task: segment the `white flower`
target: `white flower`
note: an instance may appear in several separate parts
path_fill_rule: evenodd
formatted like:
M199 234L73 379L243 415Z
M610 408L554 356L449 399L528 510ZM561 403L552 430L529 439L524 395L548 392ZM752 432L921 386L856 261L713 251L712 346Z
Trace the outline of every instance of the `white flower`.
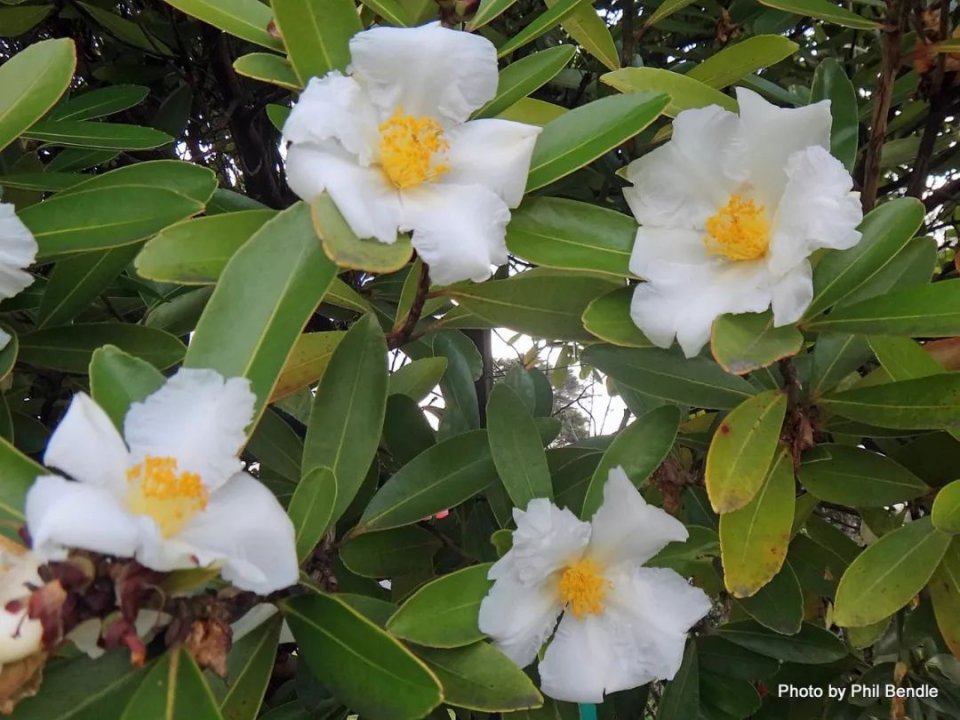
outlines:
M553 630L559 613L564 614L539 666L542 692L559 700L584 703L601 703L605 694L637 687L656 679L672 679L680 667L687 630L710 611L709 598L670 569L641 567L669 542L687 540L686 527L660 509L647 504L620 467L610 471L601 506L588 524L543 498L531 500L526 511L514 510L516 526L512 548L491 569L488 576L496 582L480 606L479 629L493 639L498 647L521 667L530 663Z
M0 669L6 664L19 661L41 650L42 626L39 620L32 620L27 617L27 603L33 591L45 585L37 573L41 561L33 554L0 537L0 623Z
M632 185L623 194L640 224L630 262L631 271L649 281L636 288L630 312L635 323L656 346L669 347L675 335L687 358L697 355L708 340L713 319L725 313L763 312L772 305L775 327L797 322L811 302L813 291L809 255L818 248L850 249L862 237L856 228L863 217L858 193L852 191L852 179L841 163L829 154L831 119L829 100L796 109L780 109L749 90L737 89L740 117L715 106L681 112L674 121L671 141L630 164L626 173Z
M123 439L103 410L84 393L77 394L49 442L43 461L73 477L76 482L52 475L39 477L28 493L26 503L27 524L35 551L47 560L63 558L70 547L124 557L134 557L146 567L163 571L216 564L226 580L241 588L264 594L296 583L298 571L292 523L269 489L243 471L237 455L245 440L244 429L251 421L255 399L245 378L226 379L212 370L182 369L143 402L134 403L125 417Z
M33 263L38 249L37 243L31 232L17 216L13 204L0 202L0 299L13 297L32 283L35 277L24 270ZM6 332L0 329L0 349L6 346L11 338Z
M287 181L295 193L308 202L326 190L356 235L393 244L398 231L413 231L412 244L431 269L432 281L441 285L467 279L482 281L491 276L490 266L506 263L505 226L523 195L533 147L541 128L496 118L467 121L470 114L494 97L498 82L496 51L490 41L478 35L443 28L437 23L416 28L377 28L359 33L350 40L351 75L334 72L310 80L282 130L289 145L286 158Z

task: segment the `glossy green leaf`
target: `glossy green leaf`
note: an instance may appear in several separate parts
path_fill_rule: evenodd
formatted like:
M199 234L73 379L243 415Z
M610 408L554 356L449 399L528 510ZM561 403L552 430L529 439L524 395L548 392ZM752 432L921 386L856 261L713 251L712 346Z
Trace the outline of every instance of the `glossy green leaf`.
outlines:
M596 10L591 2L584 2L577 5L572 12L564 17L561 23L563 29L584 51L598 60L611 71L620 68L620 58L619 51L606 21ZM548 7L553 7L557 0L545 0Z
M409 18L405 9L397 0L361 0L362 4L367 7L388 24L398 27L408 27L413 25L413 21Z
M106 345L95 349L90 360L89 371L90 392L93 399L108 415L116 428L122 432L123 422L132 403L142 401L162 386L165 381L163 374L147 361L129 354L112 345Z
M787 396L779 390L770 390L754 396L737 406L721 423L713 437L706 459L705 476L706 486L712 507L717 513L729 513L745 507L753 499L763 484L775 455L787 406Z
M90 178L59 193L58 198L70 196L89 191L111 188L140 188L164 190L173 192L202 206L211 200L217 190L217 177L212 170L192 163L176 160L154 160L127 165L101 174L89 176Z
M517 394L504 383L498 383L491 392L487 407L488 433L491 454L501 480L515 507L525 509L530 500L540 497L552 499L553 493L550 474L539 433L531 415Z
M803 664L822 664L834 662L846 656L847 651L840 639L832 633L818 626L804 623L799 633L792 636L785 636L768 629L752 620L729 623L721 626L715 631L722 638L760 654L787 662Z
M526 97L547 83L569 64L575 53L575 48L571 45L562 45L531 54L507 66L499 75L497 91L493 98L473 114L476 118L484 118L496 116L521 99Z
M0 37L13 38L24 34L43 21L54 9L53 5L37 6L10 7L0 8Z
M750 597L739 599L735 601L745 612L762 625L780 634L793 635L800 631L804 615L804 602L803 591L796 575L789 562L785 562L779 572L766 584Z
M794 482L792 460L788 452L782 450L769 471L763 484L747 504L732 512L726 512L720 516L719 533L725 586L735 598L747 598L753 596L779 573L786 557L794 515Z
M277 214L271 210L246 210L196 218L167 227L150 240L136 258L136 270L141 277L159 281L190 285L215 283L233 254L265 223Z
M340 549L340 558L348 570L363 577L376 578L392 578L415 571L425 566L430 568L434 555L442 543L428 531L416 526L408 526L377 532L365 533L349 540Z
M306 205L298 203L270 220L234 254L221 275L216 288L200 319L185 358L185 366L215 369L226 377L245 377L250 380L257 402L253 426L269 397L295 342L333 278L336 270L319 248Z
M943 533L960 534L960 480L957 480L940 489L937 494L933 504L931 516L934 527Z
M174 54L168 46L154 35L148 33L143 24L122 17L118 14L90 3L79 2L78 5L101 26L123 43L140 49L153 56L160 55L170 56Z
M654 345L635 324L630 314L630 306L634 291L634 287L621 287L593 300L584 312L582 318L584 328L593 335L610 344L623 347L650 348Z
M41 329L20 336L19 360L36 367L85 375L95 349L110 344L161 369L169 368L184 357L185 347L180 340L166 332L134 324L115 322L77 324Z
M228 4L215 0L163 0L168 4L188 15L192 16L230 34L253 43L270 49L282 51L284 46L282 41L272 36L267 30L272 18L270 7L256 0L232 0Z
M686 645L683 656L683 660L677 673L664 687L657 710L656 720L686 720L698 716L700 707L699 684L699 667L697 649L695 642L689 641Z
M0 463L4 469L3 478L0 484L0 520L20 524L24 521L23 511L24 501L28 490L38 476L48 474L47 470L22 453L4 438L0 437Z
M892 380L904 380L917 378L944 372L944 367L916 342L910 338L891 336L873 336L868 339L870 345L882 367Z
M582 353L582 362L595 367L625 386L643 394L697 407L715 409L731 409L755 394L757 390L744 379L730 375L713 362L705 358L684 359L676 350L618 348L605 345L593 345Z
M68 37L37 42L10 58L0 66L0 138L0 151L40 119L57 101L68 87L73 76L76 62L75 44Z
M149 671L125 708L119 720L140 720L147 717L172 718L189 717L193 720L224 720L218 706L196 662L184 648L178 647L167 652Z
M49 119L57 121L72 120L77 121L94 119L114 114L135 106L144 100L149 92L149 88L136 85L113 85L82 93L58 104L49 114Z
M898 529L885 535L871 545L853 561L841 579L837 592L833 618L836 624L843 627L869 625L887 617L906 605L927 584L950 544L951 536L934 528L929 516L910 522Z
M865 338L855 335L832 334L827 333L819 335L813 353L813 364L810 381L810 396L816 398L837 385L871 358L871 350Z
M406 265L412 254L412 246L408 237L399 235L394 244L388 245L373 239L358 238L352 231L332 200L327 194L322 194L312 201L311 212L314 227L321 240L324 252L330 260L343 269L355 269L380 274L390 273L398 270Z
M442 696L440 685L434 674L419 660L397 641L335 597L318 593L311 593L283 601L281 607L298 643L300 653L315 676L342 702L354 711L372 720L413 720L424 716L440 703Z
M387 622L387 630L397 637L426 647L453 648L471 644L483 639L484 635L479 631L477 618L480 604L494 583L486 577L491 566L489 563L469 567L443 576L426 584L409 597Z
M332 70L344 71L350 62L349 39L363 28L353 0L272 0L271 4L277 25L283 37L288 57L303 85L312 77L322 77Z
M497 57L501 58L528 44L555 27L565 18L572 13L577 6L586 0L556 0L552 4L547 2L547 9L529 22L518 32L497 48Z
M639 486L660 464L669 452L673 444L681 418L679 410L672 406L662 406L638 418L619 433L604 453L592 476L585 495L581 518L590 519L603 502L605 488L611 470L621 466L633 483Z
M338 489L336 478L328 467L316 467L306 473L297 485L287 510L295 529L295 539L298 558L302 561L306 560L323 538L334 517Z
M953 542L946 552L929 585L929 590L937 623L942 635L948 646L955 656L960 658L960 543Z
M284 365L271 396L271 403L283 398L316 382L323 376L336 348L346 333L341 331L324 331L326 332L304 333L298 337Z
M807 490L821 500L851 507L881 507L911 500L926 494L930 489L921 479L892 459L863 448L841 445L821 444L804 454L798 475L800 481Z
M325 465L333 472L337 485L337 497L332 519L337 520L356 495L373 460L379 443L386 405L388 375L386 358L387 348L383 332L373 315L367 315L353 325L336 347L315 394L306 438L303 467L308 471Z
M633 94L648 91L668 94L669 102L662 110L666 116L674 117L683 110L704 107L710 105L718 105L727 110L735 112L738 106L732 98L718 90L694 78L664 69L631 67L614 71L601 76L601 81L623 93Z
M467 25L467 30L473 32L484 26L501 15L507 10L515 4L517 0L481 0L478 9L474 16Z
M548 185L584 166L634 136L654 121L666 107L668 99L663 93L637 93L609 96L581 106L568 112L547 124L538 138L532 156L526 190L531 191Z
M759 70L776 64L797 52L798 44L780 35L761 35L752 36L734 44L728 45L691 69L686 75L713 88L722 89Z
M228 686L226 692L217 699L223 720L255 720L259 713L274 667L282 624L280 616L275 615L245 636L235 641L228 657Z
M434 357L416 360L401 367L390 375L388 386L388 394L403 394L418 402L424 398L439 383L447 368L448 362L447 357Z
M233 62L233 69L240 75L272 84L286 89L298 91L302 90L303 86L289 61L284 57L270 53L257 53L244 54ZM267 112L269 113L272 106L268 106ZM284 108L288 114L290 108Z
M291 482L295 483L300 481L303 450L303 442L298 434L280 414L268 408L263 414L245 449L257 459L261 466Z
M960 373L944 373L910 380L857 388L825 396L818 404L824 409L848 419L883 428L902 429L960 429Z
M728 372L743 375L768 366L781 359L795 355L802 348L803 336L793 325L775 327L772 313L768 311L763 313L747 313L736 315L721 315L713 323L711 335L711 351L717 362Z
M22 135L28 139L40 141L52 146L73 147L108 150L145 150L157 148L172 142L173 138L167 134L155 129L136 125L100 122L78 121L44 121L35 124Z
M443 510L451 508L482 491L496 479L496 469L490 453L486 431L477 430L454 436L427 449L398 471L379 489L363 513L358 530L378 530L412 524Z
M832 120L831 135L831 154L841 161L848 170L852 170L857 156L859 136L859 111L856 90L837 59L830 57L820 62L814 74L810 99L812 103L829 99Z
M802 16L819 19L829 23L845 27L864 30L873 30L878 28L878 22L867 19L828 0L758 0L764 5L786 12Z
M744 680L754 681L771 677L776 673L780 665L778 661L746 649L715 635L701 635L696 641L698 660L703 669L717 675Z

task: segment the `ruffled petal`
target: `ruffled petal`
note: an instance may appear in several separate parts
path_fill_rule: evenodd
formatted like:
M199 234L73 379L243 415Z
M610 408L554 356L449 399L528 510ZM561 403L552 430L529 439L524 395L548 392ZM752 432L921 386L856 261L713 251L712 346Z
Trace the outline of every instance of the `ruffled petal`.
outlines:
M492 43L482 36L441 27L438 22L419 27L405 28L379 27L356 34L350 41L353 75L364 86L384 118L399 108L407 115L437 117L449 124L463 123L472 112L488 102L496 94L498 79L496 51Z
M622 644L621 634L625 630L617 626L611 615L604 613L597 615L588 615L578 619L571 613L565 613L555 635L538 667L543 693L557 700L580 703L601 703L605 692L612 692L623 669L619 664L632 661L630 657L622 657L617 650Z
M700 589L692 585L675 571L665 568L650 568L644 567L620 574L612 582L613 588L609 597L609 607L613 612L632 615L639 629L646 630L655 629L680 639L673 648L663 648L663 671L656 674L659 679L671 679L679 668L683 650L683 638L690 628L706 616L712 605L709 597Z
M442 176L441 182L462 185L480 184L497 194L510 208L516 207L522 199L526 185L533 148L542 128L522 123L496 119L483 119L469 122L451 129L445 136L450 146L446 160L450 170Z
M138 544L138 524L116 496L103 488L80 482L72 482L57 476L40 476L27 493L25 511L27 526L31 538L33 551L44 560L64 559L67 548L78 548L120 557L133 557Z
M221 573L224 578L239 588L265 595L297 583L299 575L293 524L272 493L261 483L245 473L238 473L213 495L206 510L194 518L177 537L178 542L196 547L202 556L216 555L221 565Z
M245 428L251 422L256 398L250 390L249 380L242 378L225 379L216 371L205 369L182 368L159 389L144 400L132 405L125 419L124 433L130 449L132 463L140 463L146 455L176 458L179 470L198 473L208 490L213 491L240 469L241 464L237 456L246 439Z
M68 410L51 436L44 457L44 464L58 469L79 481L104 488L118 494L123 491L125 484L125 475L128 464L128 452L123 440L106 413L86 394L81 392L74 395Z
M509 257L505 242L505 228L510 218L510 212L503 200L491 191L480 185L467 186L435 183L422 185L402 191L402 230L413 230L412 245L430 268L431 279L435 285L446 285L469 279L479 283L492 275L491 266L504 264Z
M521 583L510 573L498 578L488 594L480 604L478 628L493 639L498 648L519 666L524 667L534 660L539 649L552 632L562 608L556 589L546 584L529 586Z
M589 545L585 554L602 566L615 569L625 566L640 566L655 555L670 542L683 542L689 537L684 525L661 509L647 503L621 467L610 469L604 488L604 500L591 521L592 531Z
M847 249L856 245L862 237L857 228L863 216L859 193L852 192L853 182L851 176L840 162L821 146L813 146L791 155L786 167L787 182L778 209L768 263L773 274L787 273L805 260L815 250L821 248Z
M811 303L813 296L812 269L809 262L805 260L781 278L772 289L772 306L774 318L774 326L779 327L797 322L802 316Z
M0 298L9 298L19 293L34 281L34 276L24 270L34 262L38 249L38 245L32 233L17 216L13 205L9 203L0 203Z
M704 239L706 232L681 228L664 228L649 226L641 226L637 232L629 263L629 270L637 276L654 281L663 276L672 278L679 272L684 272L691 266L699 266L717 263L716 259L708 255Z
M369 165L377 155L379 140L379 119L376 109L356 80L334 71L322 78L312 78L294 106L283 128L284 141L294 143L321 144L329 140L337 141L343 149L357 158L361 165Z
M285 167L288 185L300 197L308 202L327 191L353 232L360 238L374 238L383 243L395 243L400 222L400 202L398 193L379 168L362 166L332 145L294 144L288 148Z
M512 548L490 569L490 579L497 579L512 573L523 585L534 586L544 582L551 574L580 559L590 539L591 524L580 520L568 509L561 509L545 498L536 498L529 502L526 511L514 508L513 515L517 528L513 534Z

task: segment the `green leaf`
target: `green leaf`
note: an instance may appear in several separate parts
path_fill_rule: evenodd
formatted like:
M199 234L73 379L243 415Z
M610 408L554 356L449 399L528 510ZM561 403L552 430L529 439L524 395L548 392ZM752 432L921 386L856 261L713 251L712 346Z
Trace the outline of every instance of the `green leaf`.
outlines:
M295 430L275 410L267 409L261 417L246 447L246 451L253 455L263 467L291 482L295 483L300 481L303 450L303 442Z
M142 359L129 354L112 345L106 345L93 351L89 367L90 392L93 399L108 415L116 428L122 432L124 419L132 403L143 401L164 384L165 378L153 365Z
M328 467L316 467L306 473L297 485L287 510L295 529L295 537L298 559L302 562L307 559L322 539L334 518L337 495L337 482L333 473Z
M840 445L822 444L804 454L798 475L800 481L809 492L821 500L851 507L881 507L911 500L926 494L930 489L921 479L892 459L863 448Z
M787 406L787 397L781 390L770 390L754 396L740 404L722 421L712 439L706 460L705 473L706 486L712 507L717 513L729 513L746 507L758 492L763 484L775 455Z
M271 53L249 53L236 59L233 64L234 70L240 75L272 84L291 90L298 91L302 90L303 86L289 61L285 58ZM270 108L275 106L271 105L266 108L269 116ZM289 115L289 108L283 108Z
M725 586L735 598L747 598L753 596L781 571L787 553L795 508L792 457L783 449L773 464L762 486L747 504L732 512L720 515L719 532Z
M553 4L547 3L548 9L526 24L523 29L511 37L497 49L497 57L501 58L528 44L555 27L565 18L572 13L577 6L587 0L555 0Z
M440 681L443 691L444 702L452 706L487 713L504 713L531 708L540 708L543 704L543 698L529 677L510 659L490 644L480 642L464 647L452 649L418 648L416 652Z
M505 384L497 383L491 392L487 407L488 433L491 454L501 480L515 508L525 509L529 501L538 497L552 499L553 493L550 474L539 433L531 415L517 394Z
M839 26L864 30L876 30L880 25L875 21L867 19L827 0L759 0L761 4L792 14L819 19Z
M532 197L512 213L511 221L507 227L506 243L511 253L541 266L576 271L605 273L621 278L630 274L628 264L637 233L637 226L633 218L612 210L568 199L547 197Z
M944 367L927 352L916 342L909 338L889 336L874 336L867 339L882 367L892 380L905 380L937 374L944 372Z
M836 624L843 627L869 625L887 617L906 605L927 584L950 544L951 536L936 530L928 516L908 523L898 529L886 534L861 553L845 571L838 587L833 618Z
M785 636L768 629L753 620L723 624L716 631L717 635L738 645L763 655L787 662L803 664L826 664L839 660L847 655L847 651L840 639L832 633L820 627L806 623L802 625L800 632L792 636Z
M13 38L24 34L44 20L55 8L51 5L44 6L31 6L0 8L0 37Z
M794 42L780 35L755 35L734 44L728 45L691 69L686 75L713 88L722 89L759 70L776 64L797 52L799 46Z
M586 492L580 516L585 519L592 517L602 504L605 486L611 470L620 465L634 484L638 486L657 468L669 452L673 444L682 415L677 408L672 406L661 406L640 417L618 434L604 453L592 476Z
M691 4L695 0L665 0L656 8L651 16L644 23L645 26L653 26L670 16Z
M743 375L768 366L783 358L792 356L799 352L803 344L803 336L794 325L775 327L772 313L767 311L763 313L747 313L736 315L721 315L713 323L711 335L711 351L717 362L728 372Z
M583 328L582 316L586 308L597 297L616 287L610 280L594 276L541 269L536 269L502 280L494 280L483 283L465 283L447 287L443 293L455 298L459 305L490 323L541 338L573 340L592 338Z
M813 353L813 365L811 373L809 395L815 398L834 387L869 360L871 356L871 350L865 338L860 336L824 333L818 337Z
M235 642L228 657L228 672L229 684L226 692L217 699L223 720L253 720L257 717L273 671L282 624L280 615L275 615L245 636Z
M0 464L3 468L3 478L0 484L0 520L17 524L23 523L24 518L23 511L24 501L28 490L38 476L48 474L47 470L22 453L4 438L0 437Z
M298 203L280 213L261 227L231 258L221 276L215 290L200 319L185 358L185 366L215 369L226 377L247 377L258 402L251 430L271 393L294 343L335 275L335 268L323 255L318 245L306 204Z
M866 216L859 227L863 237L856 246L848 250L828 252L818 263L813 276L814 297L805 314L806 319L815 317L861 287L875 277L888 266L913 237L923 221L925 211L923 205L914 198L902 198L892 200L877 207Z
M696 641L699 663L705 670L717 675L744 680L756 681L771 677L780 669L780 663L776 660L763 656L734 644L716 635L701 635Z
M377 492L366 508L356 531L371 531L413 524L442 510L451 508L482 491L496 479L496 470L490 453L486 431L478 430L454 436L427 449L393 475Z
M405 9L397 0L361 0L362 4L369 8L376 15L389 24L399 27L408 27L413 25L413 21L409 18Z
M499 75L497 91L493 98L473 114L475 118L486 118L496 116L521 99L526 97L553 79L568 64L575 54L575 47L571 45L562 45L531 54L507 66Z
M825 396L819 403L820 407L845 418L882 428L913 430L930 429L960 429L960 373L945 373L910 380L857 388Z
M624 93L632 94L648 91L667 94L670 102L661 110L667 116L674 117L683 110L704 107L710 105L718 105L727 110L736 112L738 106L734 100L720 91L694 78L664 69L631 67L614 71L601 76L600 81Z
M354 234L331 198L325 193L313 200L310 208L315 231L321 239L323 249L328 258L342 269L356 269L378 274L386 274L394 272L405 266L412 255L412 246L408 236L399 236L394 244L388 245L373 239L360 239Z
M800 631L804 615L804 600L802 588L796 575L789 562L785 562L780 570L771 580L752 596L735 601L744 611L764 626L780 634L793 635Z
M830 314L806 324L806 329L815 332L834 332L919 337L948 337L960 334L960 280L948 280L928 285L906 288L846 306L834 309Z
M283 52L284 46L282 41L272 36L267 30L272 18L270 7L256 0L232 0L228 3L224 3L219 0L163 0L168 4L188 15L192 16L227 33L261 46Z
M653 344L634 323L630 314L630 306L634 291L634 287L621 287L597 298L589 304L582 317L584 328L593 335L608 343L622 347L651 348Z
M271 0L277 26L283 37L288 57L303 85L312 77L322 77L332 70L344 71L350 62L349 39L363 29L353 0Z
M276 216L276 212L272 210L248 210L195 218L166 227L147 243L136 259L135 266L140 276L151 280L189 285L214 284L219 277L227 263L237 250L269 220Z
M334 351L346 333L341 331L323 331L325 332L305 333L298 337L286 361L272 393L270 402L274 402L298 391L316 382L324 375Z
M820 62L814 74L811 90L810 102L814 103L823 100L829 100L832 119L831 138L831 154L841 161L849 172L853 170L857 155L859 137L859 111L856 90L837 59L829 57Z
M135 106L142 102L150 92L148 87L133 85L113 85L86 92L62 102L49 113L48 118L55 121L71 120L76 121L95 119L117 113Z
M383 578L393 578L407 573L414 572L423 567L431 567L433 558L442 543L432 534L419 527L411 526L363 534L347 541L340 549L340 558L349 571L361 576L378 579Z
M477 12L467 25L468 32L474 32L498 17L515 4L517 0L481 0Z
M955 534L960 534L960 479L947 485L939 490L933 503L931 516L933 525L941 532Z
M416 360L401 367L389 376L388 390L389 394L403 394L418 402L427 396L440 381L446 371L448 364L447 358L442 356Z
M4 347L0 351L0 382L6 379L14 369L19 353L19 340L17 335L10 326L0 325L0 330L7 333L9 339Z
M133 187L164 190L172 192L203 206L214 196L217 186L217 177L212 170L195 164L174 160L157 160L137 163L96 175L59 193L56 197L65 197L92 190L111 188L129 188Z
M442 696L439 682L426 666L397 641L335 597L319 593L311 593L283 601L281 607L298 643L299 652L312 672L338 699L352 710L372 720L412 720L423 717L441 702Z
M700 709L699 680L699 673L697 647L693 641L689 641L686 645L680 667L676 674L664 687L657 710L656 720L688 720L697 716Z
M537 140L532 156L526 188L527 192L546 186L581 168L631 138L656 120L667 105L668 97L662 93L632 93L627 95L609 96L575 108L547 124Z
M571 13L563 18L561 25L565 32L585 51L597 59L610 70L617 70L620 66L620 58L618 50L606 21L599 14L591 2L584 2L577 5ZM558 0L546 0L547 7L552 7Z
M39 41L10 58L0 66L0 150L6 147L48 112L69 86L76 66L76 53L73 41L67 38Z
M354 324L336 347L316 392L305 442L303 467L308 471L325 465L333 472L337 485L336 500L332 521L339 519L358 491L375 456L379 443L386 405L388 374L386 361L387 347L383 333L374 316L370 314Z
M100 25L121 42L140 49L151 55L174 55L168 46L154 36L147 33L142 25L107 10L88 3L76 3Z
M178 647L167 652L148 672L123 712L119 720L141 720L145 718L190 718L194 720L223 720L217 704L197 664L185 649Z
M35 367L85 375L95 349L110 344L163 370L179 362L184 357L185 347L179 339L163 331L134 324L115 322L76 324L38 330L20 336L19 360Z
M424 412L415 400L405 395L389 395L383 431L383 445L397 464L402 465L411 460L436 442L436 434L428 422Z
M582 353L582 362L595 367L623 385L640 393L670 401L708 409L730 409L756 394L756 389L742 378L728 374L712 361L705 358L684 359L676 350L618 348L605 345L592 345Z
M487 576L491 563L473 566L445 575L424 585L408 598L404 603L388 620L386 626L390 633L406 641L429 647L449 648L469 645L485 638L478 627L479 606L494 583Z
M960 543L953 542L946 552L929 585L929 589L933 607L938 626L945 641L955 656L960 657Z
M23 136L29 139L43 142L51 146L74 147L116 150L145 150L157 148L172 142L173 138L167 134L155 129L136 125L100 122L76 121L43 121L32 126Z

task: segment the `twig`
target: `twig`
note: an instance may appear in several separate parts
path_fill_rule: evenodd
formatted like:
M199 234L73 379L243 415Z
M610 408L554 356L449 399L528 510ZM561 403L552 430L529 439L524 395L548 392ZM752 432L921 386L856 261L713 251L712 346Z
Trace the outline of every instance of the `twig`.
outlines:
M428 294L430 285L429 266L424 262L421 267L420 277L415 297L403 323L398 329L389 333L387 337L389 349L394 350L405 344L411 339L414 330L421 316Z

